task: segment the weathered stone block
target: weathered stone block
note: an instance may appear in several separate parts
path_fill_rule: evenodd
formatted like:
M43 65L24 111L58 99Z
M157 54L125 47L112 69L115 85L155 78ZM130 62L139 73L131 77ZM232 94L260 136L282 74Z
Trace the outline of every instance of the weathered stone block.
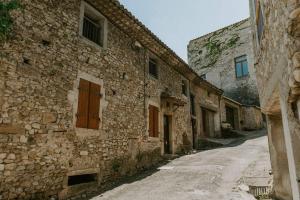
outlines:
M43 113L43 123L46 124L51 123L55 123L57 119L57 118L56 114L52 113Z
M8 160L15 160L16 158L15 154L9 154L7 157Z

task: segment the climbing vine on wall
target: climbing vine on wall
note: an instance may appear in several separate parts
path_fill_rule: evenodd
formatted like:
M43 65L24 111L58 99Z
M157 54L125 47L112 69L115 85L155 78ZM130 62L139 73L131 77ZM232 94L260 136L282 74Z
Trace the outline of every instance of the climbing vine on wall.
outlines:
M7 2L0 2L0 42L6 40L12 30L13 20L10 14L10 11L21 8L21 5L19 0L11 0Z
M201 68L207 68L215 64L218 60L223 51L233 47L236 46L236 45L240 38L238 34L234 34L232 37L224 42L219 41L221 40L210 38L208 41L204 46L207 50L207 54L206 54L205 58L209 60L208 64L207 64Z

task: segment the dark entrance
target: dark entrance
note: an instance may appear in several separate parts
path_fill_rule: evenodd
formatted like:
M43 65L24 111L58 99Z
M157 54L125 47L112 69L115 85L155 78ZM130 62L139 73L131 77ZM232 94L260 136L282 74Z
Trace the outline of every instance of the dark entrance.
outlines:
M164 115L164 153L167 154L171 154L170 136L170 117L166 115Z
M235 126L235 121L234 108L227 106L226 107L226 119L227 123L231 124L231 125L233 129L237 128Z
M193 140L193 149L196 149L197 147L197 130L196 119L192 118L191 120L192 124L192 128Z

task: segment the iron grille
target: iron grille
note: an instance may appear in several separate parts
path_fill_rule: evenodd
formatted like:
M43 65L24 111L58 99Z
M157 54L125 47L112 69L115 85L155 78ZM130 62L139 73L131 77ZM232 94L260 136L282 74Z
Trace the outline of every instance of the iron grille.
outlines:
M97 44L101 46L102 46L101 35L101 25L100 25L91 19L86 16L84 17L83 26L83 36Z

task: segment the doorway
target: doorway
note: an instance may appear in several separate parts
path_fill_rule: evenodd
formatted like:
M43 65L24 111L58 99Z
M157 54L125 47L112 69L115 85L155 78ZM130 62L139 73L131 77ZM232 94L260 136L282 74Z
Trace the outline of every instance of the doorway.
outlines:
M201 109L202 113L202 130L204 134L205 137L214 137L215 135L215 124L214 120L215 112L212 111L208 109L202 107Z
M164 115L163 119L164 123L164 153L166 154L170 154L172 153L171 148L170 138L171 134L170 132L171 128L170 129L171 121L171 117L167 115Z
M235 115L234 108L227 106L226 107L226 119L227 123L228 123L233 127L231 128L236 129L235 122Z
M197 128L196 119L192 118L191 120L192 124L192 128L193 140L193 149L197 149Z

